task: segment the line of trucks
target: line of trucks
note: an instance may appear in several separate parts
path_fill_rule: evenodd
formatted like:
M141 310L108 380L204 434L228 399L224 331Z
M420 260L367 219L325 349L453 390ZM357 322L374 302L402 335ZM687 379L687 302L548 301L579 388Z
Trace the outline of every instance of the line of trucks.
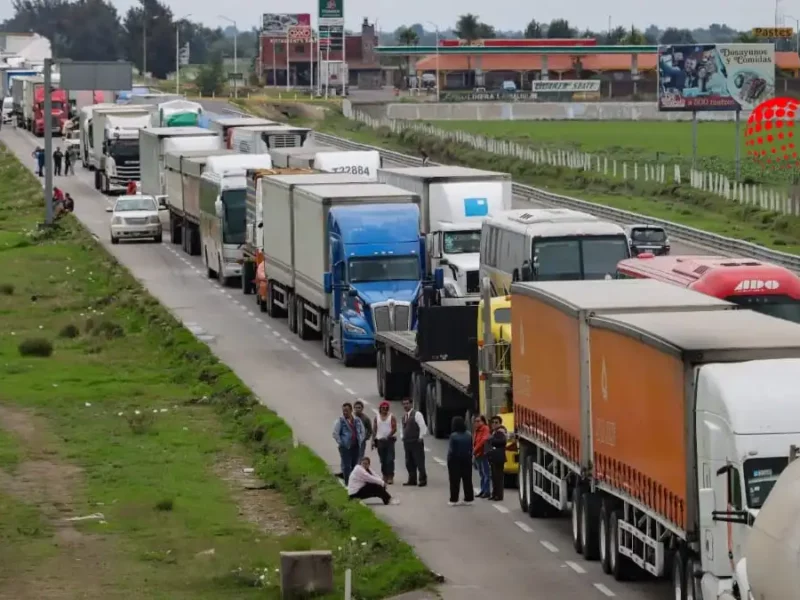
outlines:
M301 339L320 338L325 353L350 365L360 357L376 355L378 394L391 399L410 396L438 438L446 436L452 415L501 414L513 437L507 449L507 473L518 472L519 507L535 519L570 514L574 549L620 581L644 573L670 579L676 599L777 600L795 596L797 541L779 527L797 501L797 485L782 485L800 445L800 418L796 391L800 368L800 325L741 309L731 303L654 280L615 280L609 276L620 257L621 228L571 210L512 210L509 176L457 167L383 168L375 155L315 146L307 129L249 119L210 120L208 129L143 127L138 130L142 192L162 198L169 212L171 240L190 254L202 256L208 275L226 284L236 277L269 316L285 319ZM763 556L770 547L790 555L773 562Z

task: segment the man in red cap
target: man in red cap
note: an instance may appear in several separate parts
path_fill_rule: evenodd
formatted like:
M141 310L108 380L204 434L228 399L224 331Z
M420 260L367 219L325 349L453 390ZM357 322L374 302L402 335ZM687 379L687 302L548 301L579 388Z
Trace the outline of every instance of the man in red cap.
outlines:
M397 422L395 416L390 413L390 404L386 401L382 401L379 406L379 414L374 419L372 426L372 447L377 449L380 461L382 475L386 484L393 484L395 468L395 447L397 435Z

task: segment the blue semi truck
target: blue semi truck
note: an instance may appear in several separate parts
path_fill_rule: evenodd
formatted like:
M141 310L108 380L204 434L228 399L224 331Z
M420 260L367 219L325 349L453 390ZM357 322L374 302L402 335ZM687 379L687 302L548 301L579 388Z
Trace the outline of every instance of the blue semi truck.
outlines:
M424 273L424 242L419 233L419 195L388 185L368 182L295 186L287 190L285 186L274 185L268 176L261 181L264 196L263 247L265 275L268 281L266 295L267 312L274 317L286 316L290 327L301 339L320 338L326 355L337 358L349 366L364 356L374 356L374 332L379 331L400 331L413 329L416 303Z

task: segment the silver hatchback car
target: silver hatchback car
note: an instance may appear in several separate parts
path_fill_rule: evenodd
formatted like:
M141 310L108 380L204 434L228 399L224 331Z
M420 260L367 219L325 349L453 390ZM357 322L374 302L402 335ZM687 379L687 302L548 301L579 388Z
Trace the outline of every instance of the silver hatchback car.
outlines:
M159 205L153 196L145 195L123 195L117 200L113 208L109 207L105 210L112 214L110 225L110 239L112 244L118 244L121 239L141 239L152 238L157 244L162 242L162 226L159 215Z

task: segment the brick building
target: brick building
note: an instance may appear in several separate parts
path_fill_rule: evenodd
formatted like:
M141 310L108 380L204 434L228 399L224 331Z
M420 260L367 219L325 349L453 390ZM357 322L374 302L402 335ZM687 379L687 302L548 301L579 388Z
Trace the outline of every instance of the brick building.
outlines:
M374 25L365 18L359 35L346 35L344 56L349 68L349 85L364 89L379 88L383 82L383 74L378 55L373 51L378 44L378 39ZM261 80L267 85L286 85L287 67L286 38L262 36L260 40L259 71ZM310 71L313 67L314 82L318 81L319 69L317 58L317 40L312 46L310 42L289 44L288 66L289 82L291 86L308 86L310 82ZM340 50L331 50L329 55L327 49L322 47L323 60L342 60L344 53Z

